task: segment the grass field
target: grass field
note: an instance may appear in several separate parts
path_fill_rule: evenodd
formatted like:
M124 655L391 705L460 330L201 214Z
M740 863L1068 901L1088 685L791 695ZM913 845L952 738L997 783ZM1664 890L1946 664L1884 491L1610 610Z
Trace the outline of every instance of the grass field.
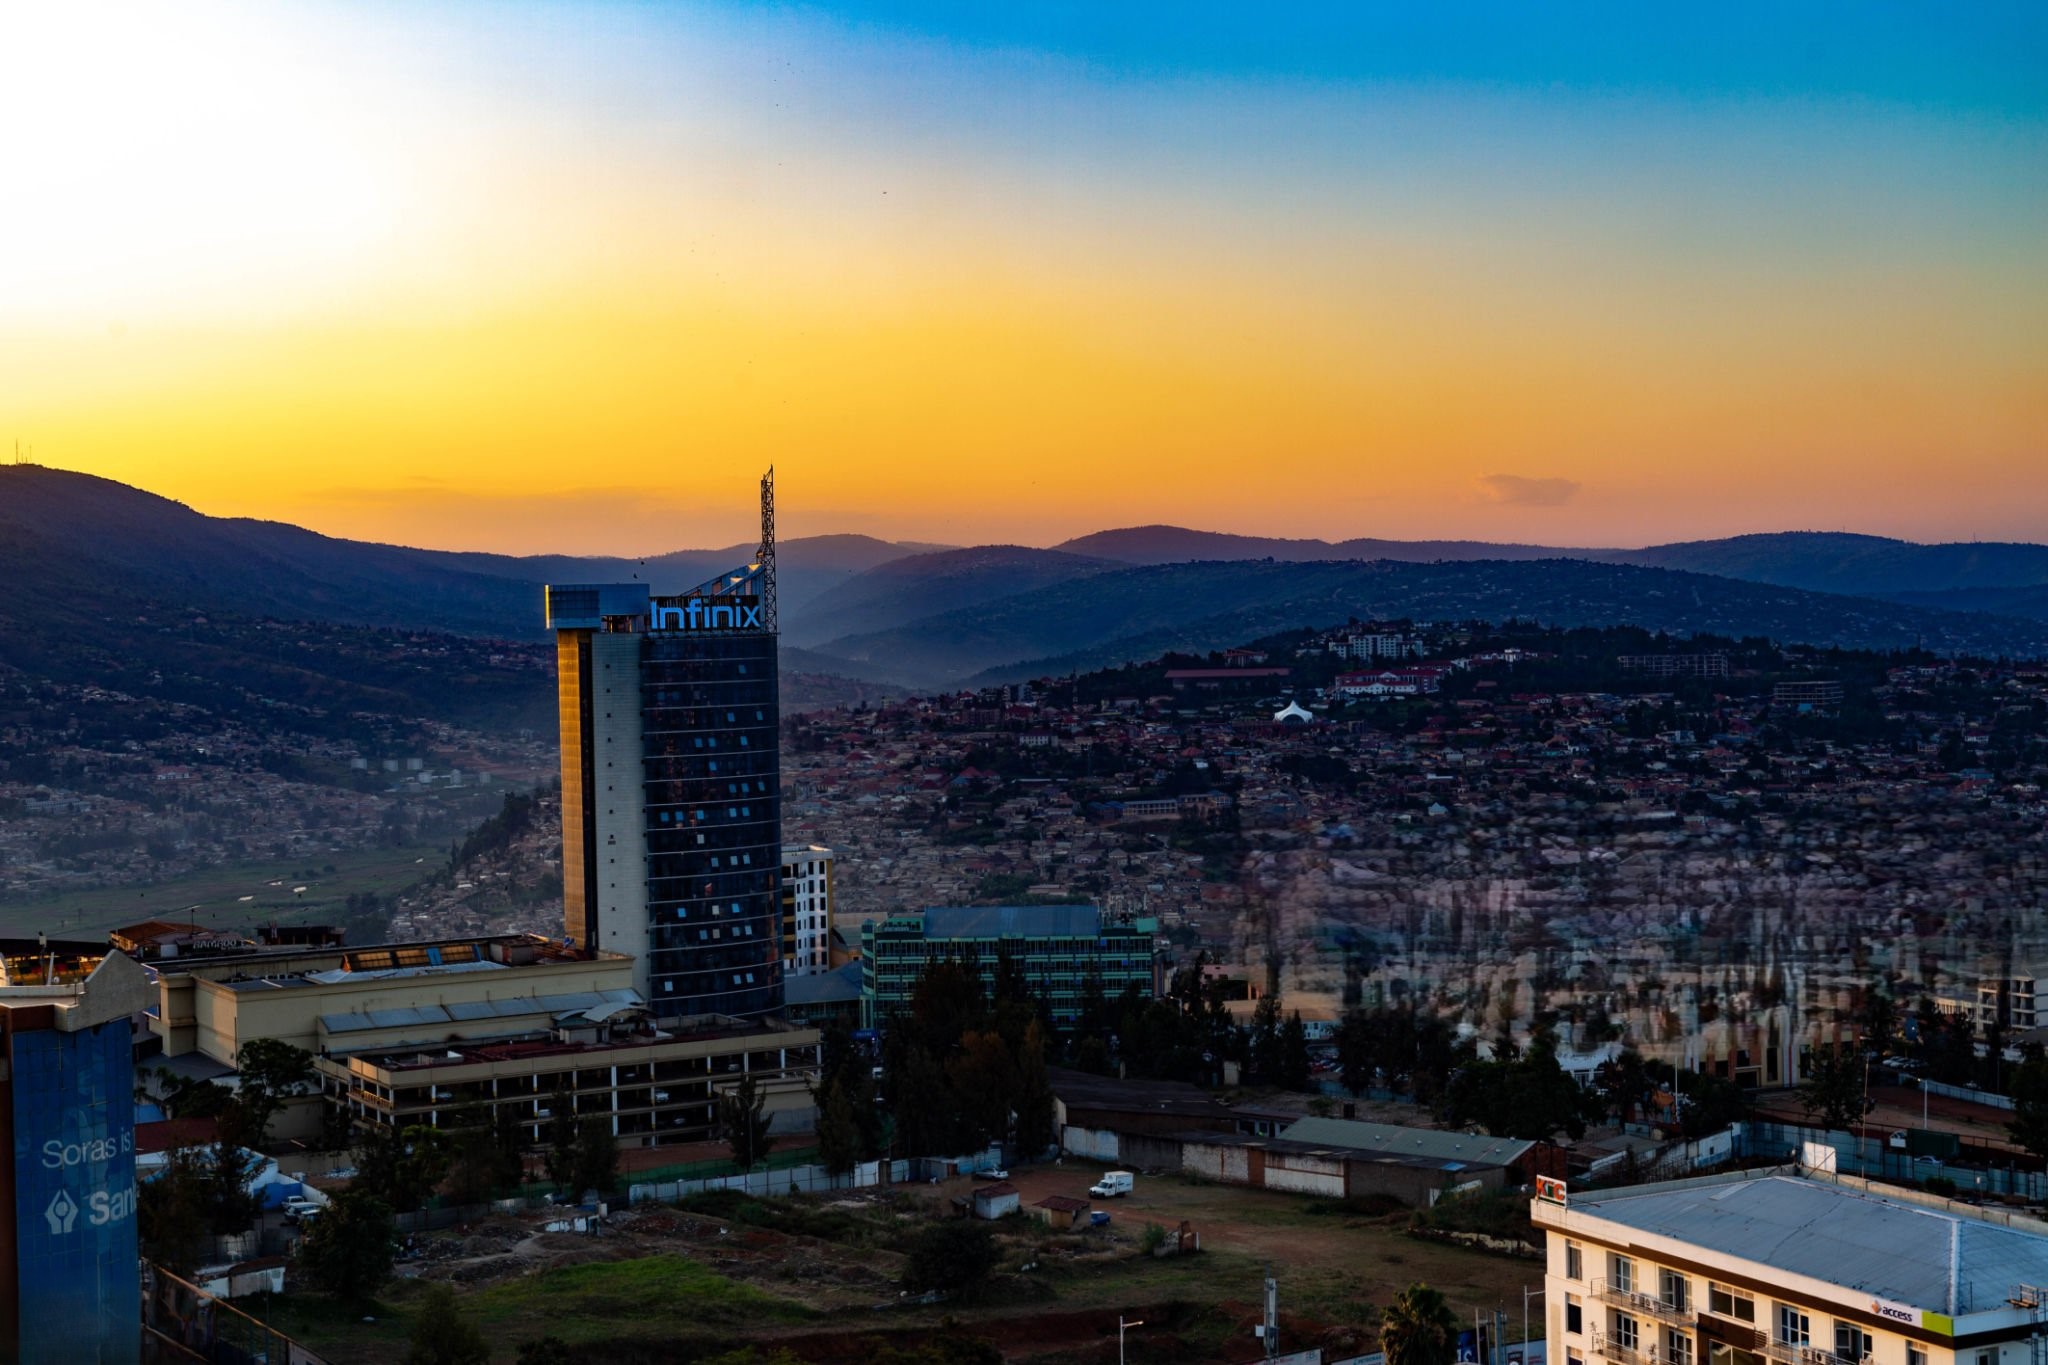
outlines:
M512 1360L520 1344L550 1334L575 1347L582 1344L641 1339L664 1342L718 1339L745 1331L786 1328L819 1321L819 1312L724 1277L700 1262L670 1254L557 1267L466 1293L457 1285L460 1309L480 1327L499 1359ZM402 1358L423 1291L418 1280L396 1283L379 1303L363 1311L347 1310L320 1296L288 1294L270 1299L265 1320L337 1365L370 1365Z
M146 887L127 886L78 891L30 901L0 903L0 935L23 936L45 930L54 936L98 938L110 929L152 918L197 922L209 928L245 931L259 922L330 923L341 920L348 895L369 892L388 897L441 866L447 858L446 844L437 843L251 861L201 871ZM296 886L307 887L302 896L292 894Z

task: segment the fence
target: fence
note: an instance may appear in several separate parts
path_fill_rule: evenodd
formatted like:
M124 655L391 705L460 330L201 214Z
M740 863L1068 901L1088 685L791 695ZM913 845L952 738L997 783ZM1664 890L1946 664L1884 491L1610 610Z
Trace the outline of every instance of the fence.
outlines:
M2048 1173L2018 1168L2015 1164L1993 1165L1996 1153L1984 1148L1970 1153L1987 1163L1969 1165L1918 1158L1912 1153L1890 1149L1878 1138L1788 1124L1754 1122L1749 1125L1748 1156L1769 1157L1786 1154L1796 1161L1804 1143L1825 1144L1837 1153L1837 1171L1906 1184L1919 1184L1934 1176L1954 1182L1958 1196L2009 1195L2032 1201L2048 1200Z
M270 1365L325 1365L319 1356L277 1330L193 1284L148 1262L143 1262L142 1315L143 1359L153 1362L207 1362L211 1365L243 1365L247 1362L266 1362Z
M1931 1095L1950 1097L1985 1106L2011 1111L2016 1109L2015 1101L2010 1097L1992 1092L1965 1087L1960 1087L1923 1079L1920 1083L1922 1089Z
M634 1184L629 1189L630 1203L673 1202L691 1194L714 1190L736 1190L758 1198L794 1193L813 1194L938 1178L951 1172L952 1163L921 1158L863 1163L847 1174L834 1175L817 1165L775 1170L762 1170L722 1177Z

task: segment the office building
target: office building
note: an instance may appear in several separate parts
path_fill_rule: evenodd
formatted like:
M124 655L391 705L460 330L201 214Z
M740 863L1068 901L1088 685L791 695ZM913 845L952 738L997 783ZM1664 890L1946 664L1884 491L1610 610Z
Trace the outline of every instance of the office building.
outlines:
M32 1365L138 1361L141 1333L131 1018L154 1001L147 972L123 954L9 943L0 952L0 1148L11 1154L11 1178L0 1185L0 1358Z
M1557 1365L1996 1365L2027 1365L2048 1350L2048 1224L2004 1212L1981 1210L1913 1191L1787 1167L1578 1194L1556 1181L1540 1180L1532 1217L1549 1242L1545 1287L1547 1359Z
M786 976L812 975L831 971L830 951L832 923L832 850L821 845L784 848L782 852L782 922L783 962Z
M1132 986L1147 998L1154 993L1156 919L1111 920L1091 905L931 908L921 913L871 920L862 925L863 1017L866 1027L878 1027L908 1007L919 976L929 963L952 958L974 964L985 990L992 989L998 962L1007 955L1020 968L1034 996L1045 1003L1057 1028L1075 1028L1091 980L1110 1001Z
M778 685L771 476L762 483L762 542L755 561L676 596L657 596L643 583L548 587L546 617L557 636L563 796L566 934L579 946L626 954L637 962L635 983L658 1015L761 1017L779 1009L782 995Z

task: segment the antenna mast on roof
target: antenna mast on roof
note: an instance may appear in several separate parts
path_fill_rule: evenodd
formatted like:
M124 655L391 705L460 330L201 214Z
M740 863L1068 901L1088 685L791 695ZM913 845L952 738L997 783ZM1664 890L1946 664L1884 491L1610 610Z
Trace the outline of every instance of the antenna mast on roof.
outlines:
M777 632L774 509L774 471L772 465L761 480L761 542L756 558L761 567L762 620L768 632Z

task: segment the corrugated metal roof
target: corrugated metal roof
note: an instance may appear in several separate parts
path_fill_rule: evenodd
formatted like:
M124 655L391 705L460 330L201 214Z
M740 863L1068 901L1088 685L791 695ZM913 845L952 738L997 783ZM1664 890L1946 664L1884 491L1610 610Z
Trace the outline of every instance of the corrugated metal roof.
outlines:
M1935 1312L1962 1314L2000 1309L2016 1285L2048 1283L2048 1237L1829 1183L1780 1175L1743 1182L1572 1196L1569 1207L1640 1231L1672 1237L1705 1248ZM1957 1295L1950 1296L1952 1258Z
M635 990L613 990L460 1002L322 1015L321 1027L329 1034L401 1027L436 1027L450 1023L587 1013L594 1010L604 1017L623 1008L645 1005Z
M962 907L935 907L924 910L924 931L929 938L1017 938L1038 937L1092 938L1099 934L1101 917L1097 907L1085 905Z
M1288 1140L1366 1152L1472 1165L1510 1165L1535 1145L1528 1140L1432 1130L1350 1120L1303 1117L1278 1134Z
M861 994L862 964L855 960L829 972L800 975L784 975L784 1000L786 1005L804 1005L858 1000Z

